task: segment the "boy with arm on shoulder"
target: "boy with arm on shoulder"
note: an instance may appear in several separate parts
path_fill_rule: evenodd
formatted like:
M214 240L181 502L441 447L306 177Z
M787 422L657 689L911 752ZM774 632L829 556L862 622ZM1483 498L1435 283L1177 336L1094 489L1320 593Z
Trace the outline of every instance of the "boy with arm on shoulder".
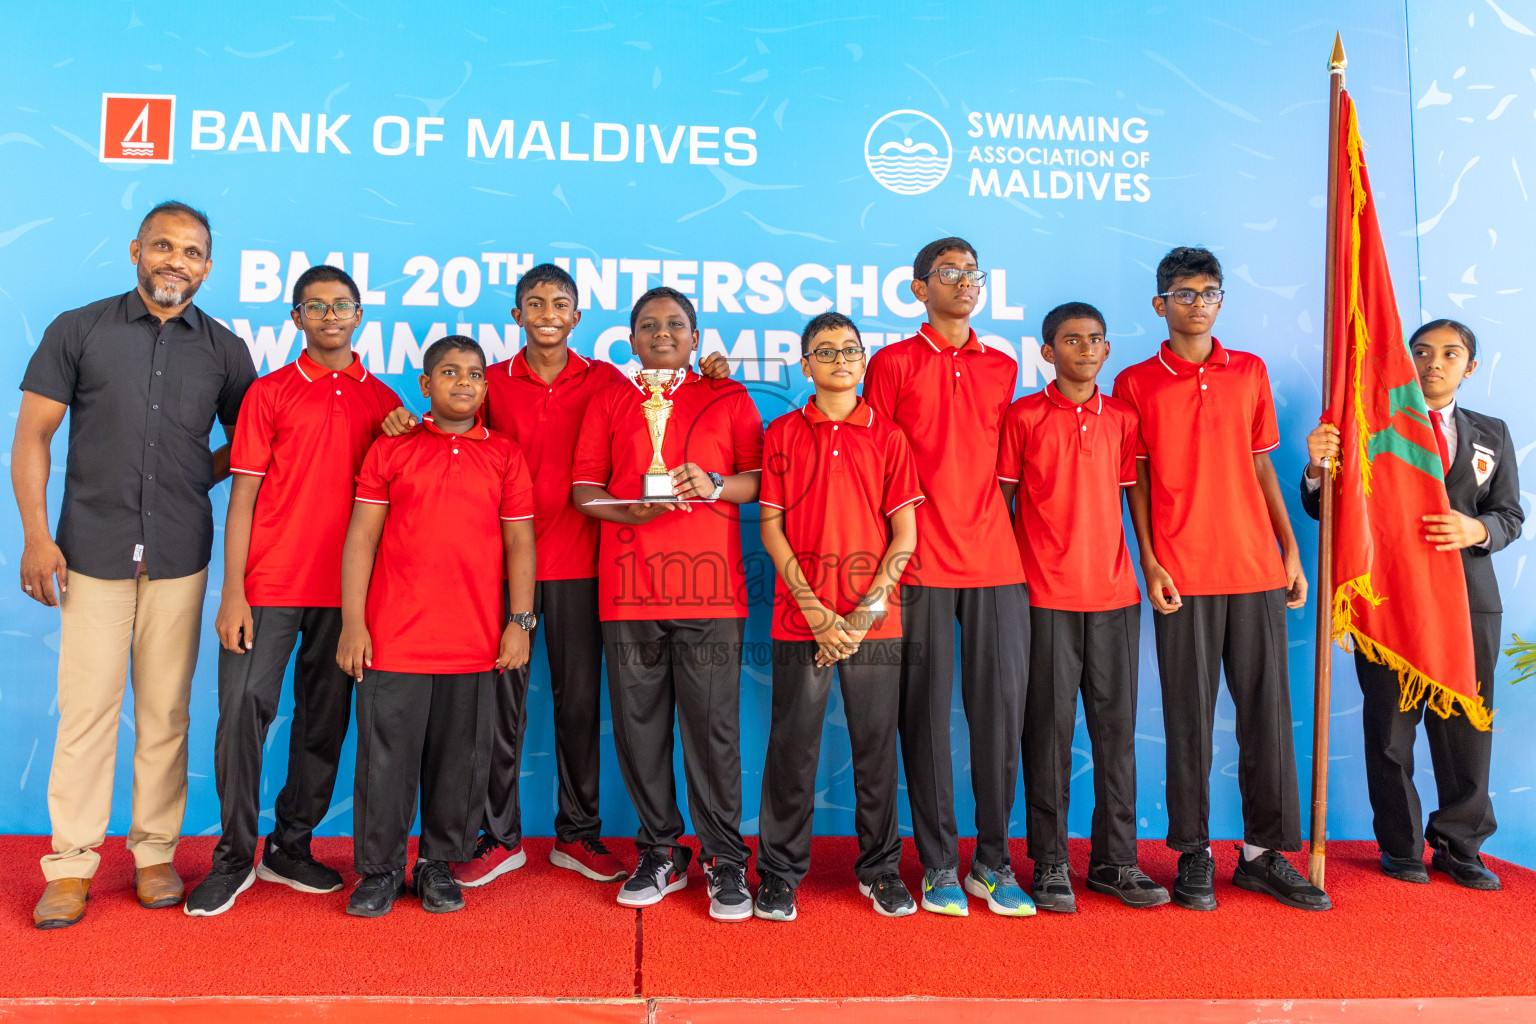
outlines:
M612 363L587 359L570 348L570 336L581 320L576 284L564 268L544 262L519 276L512 316L522 331L525 346L511 359L489 367L483 417L488 428L511 437L525 454L533 480L537 563L530 648L544 627L555 724L554 749L557 775L555 840L550 862L601 883L623 878L627 871L601 840L599 706L602 677L602 647L597 578L599 525L572 502L572 471L577 435L593 396L624 377ZM454 878L464 887L477 887L523 865L520 777L532 661L498 676L485 824L471 861L454 865ZM386 421L385 432L393 437L415 425L416 417L402 407ZM717 352L701 363L700 372L709 377L729 377L729 366Z
M296 282L291 317L305 339L297 360L257 380L246 394L231 450L232 485L225 531L225 577L215 628L219 638L219 716L215 742L215 778L220 800L222 832L212 857L212 869L182 905L187 916L212 916L226 912L257 877L309 893L338 892L342 875L310 856L310 837L329 809L351 710L352 681L333 661L341 630L340 558L352 509L356 474L386 415L400 403L394 392L370 374L350 347L363 313L356 284L343 270L323 265L307 269ZM297 643L287 781L274 802L275 823L256 864L264 741L276 713L287 664Z
M1190 910L1216 910L1213 859L1209 850L1209 784L1216 699L1223 669L1235 708L1244 835L1233 884L1302 910L1330 910L1329 896L1309 883L1280 852L1301 850L1299 795L1293 745L1285 611L1304 606L1307 582L1269 453L1280 445L1267 370L1258 356L1225 348L1211 334L1224 297L1218 258L1204 248L1179 247L1159 263L1153 309L1167 321L1169 337L1154 356L1119 373L1113 395L1128 402L1139 414L1138 477L1128 499L1154 619L1167 747L1168 846L1181 853L1172 901Z
M674 709L681 736L691 815L699 837L709 888L711 917L724 921L748 920L753 914L745 874L749 852L741 837L739 682L746 602L738 506L758 500L763 428L752 398L739 382L703 378L689 368L698 340L695 308L689 298L666 286L643 294L631 312L631 346L644 368L672 374L662 399L671 404L661 450L676 501L642 500L644 476L653 459L651 433L643 408L651 392L632 379L611 385L593 400L577 441L572 498L584 513L602 521L598 573L600 610L609 675L614 735L621 771L639 819L639 863L617 895L622 906L648 906L686 885L690 851L678 843L684 828L671 769ZM615 499L634 500L627 504L587 504Z
M448 865L471 859L484 815L496 671L519 668L528 660L529 632L521 621L505 622L503 580L514 609L531 608L535 569L532 486L522 453L508 437L487 430L477 416L486 391L484 353L472 339L455 335L434 342L423 356L422 390L433 410L423 422L402 436L377 440L363 463L342 563L342 632L336 661L357 683L358 746L354 793L354 865L361 878L346 910L354 916L381 917L404 892L407 843L420 792L421 836L412 884L428 913L460 910L465 903Z
M1497 828L1488 788L1493 732L1477 730L1464 716L1425 715L1423 702L1405 711L1401 706L1401 688L1396 672L1355 652L1355 664L1365 703L1362 709L1367 783L1383 873L1397 880L1426 884L1430 880L1422 860L1426 840L1433 848L1432 866L1466 889L1499 890L1502 882L1482 862L1479 849ZM1424 515L1424 540L1442 550L1460 550L1470 607L1476 676L1483 704L1492 711L1495 671L1501 634L1502 602L1490 555L1520 537L1523 522L1515 447L1504 421L1465 408L1456 399L1458 388L1477 368L1477 338L1465 324L1443 318L1423 325L1410 337L1409 346L1440 449L1451 513ZM1303 480L1302 499L1308 515L1318 518L1324 458L1339 458L1339 429L1325 422L1308 434L1309 463ZM1421 718L1431 753L1439 805L1420 832L1423 811L1414 781L1413 747Z
M1136 908L1166 904L1170 896L1137 867L1135 729L1141 605L1121 522L1121 490L1136 484L1137 417L1130 405L1101 393L1095 381L1110 353L1102 314L1092 305L1073 301L1050 310L1043 322L1041 356L1056 367L1055 380L1039 391L1015 401L1004 418L997 473L1006 505L1017 506L1014 527L1030 590L1031 655L1023 744L1029 851L1034 862L1033 899L1039 909L1067 913L1076 912L1067 857L1067 812L1072 771L1072 742L1080 690L1091 745L1094 793L1088 887Z
M897 824L897 725L899 714L901 635L898 580L917 540L915 508L923 499L906 437L857 395L865 361L860 333L848 317L831 311L812 319L802 334L802 372L816 384L807 406L778 418L769 428L765 439L761 535L779 574L772 629L774 654L772 721L763 776L757 868L761 881L753 911L758 918L789 922L797 917L795 891L809 868L818 757L834 665L839 679L852 751L859 855L854 867L861 892L883 916L906 916L918 909L898 873L902 847Z

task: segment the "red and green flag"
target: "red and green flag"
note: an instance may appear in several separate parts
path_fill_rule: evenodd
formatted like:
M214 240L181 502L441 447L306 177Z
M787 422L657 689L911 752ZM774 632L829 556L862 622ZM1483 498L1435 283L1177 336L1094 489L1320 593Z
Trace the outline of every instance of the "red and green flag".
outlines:
M1424 539L1422 515L1450 512L1440 456L1415 368L1406 349L1380 233L1352 101L1346 91L1340 97L1336 206L1333 330L1334 354L1325 419L1340 428L1342 453L1332 475L1336 489L1333 561L1334 641L1396 671L1402 684L1401 706L1407 710L1422 701L1442 718L1461 712L1479 729L1490 728L1491 715L1478 696L1468 601L1460 552L1438 551Z

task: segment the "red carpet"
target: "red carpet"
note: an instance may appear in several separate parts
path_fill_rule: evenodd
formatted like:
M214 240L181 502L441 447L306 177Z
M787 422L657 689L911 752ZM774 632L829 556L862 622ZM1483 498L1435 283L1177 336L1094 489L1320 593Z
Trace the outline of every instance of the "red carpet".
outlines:
M634 993L636 913L616 906L609 891L547 862L551 839L528 840L529 866L500 881L468 893L466 911L444 915L427 914L409 897L382 919L351 918L343 912L353 881L350 839L315 839L315 856L344 872L348 889L333 895L305 895L258 880L226 915L190 919L179 908L145 911L132 894L132 864L120 838L108 839L83 921L66 929L40 932L31 926L31 907L42 890L38 858L49 850L47 837L0 837L0 949L13 951L0 975L0 997L49 996L403 995L632 997ZM178 850L176 866L189 889L208 871L214 838L185 838Z
M851 872L853 839L817 839L812 873L800 891L800 920L790 924L710 922L702 879L695 867L690 887L644 913L640 989L636 992L636 914L613 903L614 890L547 865L550 840L528 840L529 866L469 894L466 912L428 916L409 898L380 921L357 920L342 913L346 895L305 896L259 881L224 917L191 920L179 911L143 911L132 898L130 862L119 839L109 840L84 922L62 931L38 932L30 926L30 908L42 888L36 860L47 848L46 837L0 837L0 947L11 951L0 979L0 998L73 997L269 996L274 995L824 998L918 996L1050 999L1273 999L1536 995L1536 873L1506 863L1491 864L1506 883L1502 894L1462 891L1437 873L1428 887L1392 882L1375 870L1374 843L1331 843L1328 880L1337 909L1324 915L1293 911L1230 886L1231 844L1217 846L1219 911L1203 915L1171 907L1136 912L1080 888L1078 915L1009 920L992 916L977 900L964 920L925 914L897 920L880 918L858 897ZM206 870L213 839L191 837L181 847L177 866L190 885ZM1160 881L1171 881L1175 857L1158 842L1141 843L1142 866ZM317 855L339 868L349 860L349 839L316 840ZM1074 867L1085 871L1086 844L1074 843ZM913 884L919 875L910 849L903 875ZM627 862L634 856L628 841L611 841ZM1013 855L1026 868L1021 840Z

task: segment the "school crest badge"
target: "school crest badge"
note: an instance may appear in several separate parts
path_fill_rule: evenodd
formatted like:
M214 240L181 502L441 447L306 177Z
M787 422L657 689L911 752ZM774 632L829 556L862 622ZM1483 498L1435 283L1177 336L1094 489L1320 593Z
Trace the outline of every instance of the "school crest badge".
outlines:
M1494 452L1480 445L1474 444L1472 461L1476 482L1480 486L1486 482L1496 467L1496 457Z

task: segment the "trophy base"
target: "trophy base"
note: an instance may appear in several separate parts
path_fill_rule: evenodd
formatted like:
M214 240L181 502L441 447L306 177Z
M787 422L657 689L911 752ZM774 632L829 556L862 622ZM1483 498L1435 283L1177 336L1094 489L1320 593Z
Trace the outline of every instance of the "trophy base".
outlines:
M648 473L644 475L643 490L643 496L645 500L672 500L675 496L670 475L663 473Z

